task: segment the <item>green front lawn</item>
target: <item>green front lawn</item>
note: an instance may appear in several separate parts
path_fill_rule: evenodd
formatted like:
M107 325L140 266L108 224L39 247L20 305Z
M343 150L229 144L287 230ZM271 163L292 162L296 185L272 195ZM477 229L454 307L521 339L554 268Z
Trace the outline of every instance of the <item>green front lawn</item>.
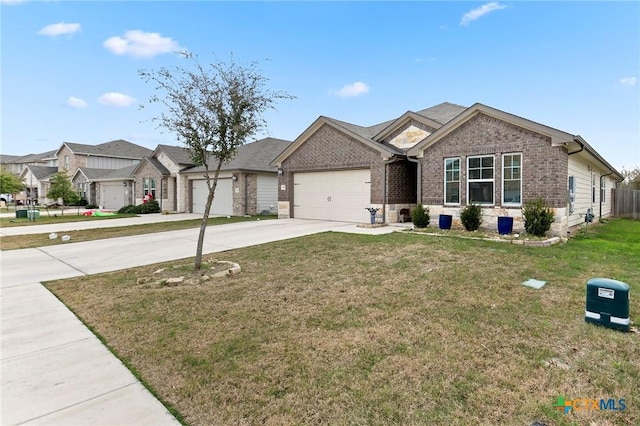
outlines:
M137 235L200 227L201 223L201 219L190 219L178 221L153 223L115 227L72 231L64 231L65 235L69 235L72 242L78 242ZM49 233L42 234L31 234L11 236L5 236L0 238L0 250L10 250L40 247L61 244L65 244L60 238L54 239L49 239ZM212 226L240 222L258 220L258 217L233 217L212 217L208 219L208 226ZM277 216L260 216L259 220L264 220L275 219ZM95 217L96 220L113 218L115 217ZM119 215L116 217L131 217L137 215ZM41 222L34 222L37 224L44 224ZM48 222L51 223L62 223L60 222Z
M0 227L28 226L61 223L85 221L107 220L130 217L135 217L135 214L117 214L113 216L85 216L81 214L77 214L77 209L69 209L64 212L64 215L57 213L49 213L45 210L40 210L39 216L33 220L26 218L6 217L0 218Z
M640 319L640 221L612 220L608 224L593 226L587 235L552 247L534 248L483 241L401 233L379 236L327 233L220 253L207 258L239 262L241 274L203 284L167 286L138 283L137 278L151 277L161 264L95 276L51 282L46 285L69 307L188 424L390 424L441 425L498 424L529 425L536 420L550 425L581 424L640 425L640 334L625 333L584 323L586 280L595 277L614 278L631 284L631 318ZM625 398L625 411L574 411L565 416L552 407L559 395L565 398ZM530 278L548 281L539 291L520 284Z

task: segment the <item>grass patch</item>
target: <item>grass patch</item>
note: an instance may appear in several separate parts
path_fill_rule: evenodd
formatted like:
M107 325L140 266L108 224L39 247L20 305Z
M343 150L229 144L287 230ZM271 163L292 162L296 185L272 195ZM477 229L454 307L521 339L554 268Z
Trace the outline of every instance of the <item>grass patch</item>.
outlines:
M201 285L140 290L135 278L149 275L163 264L46 284L64 302L155 390L158 396L181 414L187 424L530 424L535 420L549 424L640 424L640 340L637 333L622 333L583 322L586 280L600 275L630 283L632 320L640 311L640 222L612 219L608 224L593 226L585 237L577 237L564 244L543 248L508 246L493 242L402 233L379 236L326 233L216 254L217 259L240 263L242 274ZM555 411L552 406L560 394L568 398L626 398L626 411L576 411L566 416ZM528 278L544 279L549 283L538 291L519 285ZM552 357L570 366L569 370L544 365Z
M72 242L88 241L145 234L192 228L198 228L201 223L201 218L181 221L152 223L146 224L106 228L99 228L86 230L66 231L63 233L70 236ZM66 244L59 238L53 240L49 239L49 233L43 234L31 234L12 236L4 236L0 238L0 246L1 250L9 250L40 247L61 244ZM208 226L222 225L225 224L256 220L256 217L213 217L208 219ZM276 216L260 216L260 220L267 220L276 218ZM136 215L121 215L118 217L130 217Z
M117 219L122 218L135 217L135 214L117 214L113 216L84 216L81 214L75 214L69 211L65 215L55 214L47 215L47 211L40 211L40 216L32 221L27 218L0 218L0 227L14 227L40 225L51 224L86 221L93 221Z

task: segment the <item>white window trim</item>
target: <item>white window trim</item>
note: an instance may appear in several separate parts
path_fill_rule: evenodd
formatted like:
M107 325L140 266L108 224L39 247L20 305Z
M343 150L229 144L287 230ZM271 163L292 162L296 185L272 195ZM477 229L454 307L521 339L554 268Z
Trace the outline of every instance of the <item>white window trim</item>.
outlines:
M444 205L449 206L460 206L460 191L461 181L460 177L462 174L461 157L449 157L444 159L443 164L444 164L443 179L443 185ZM446 166L447 164L447 160L458 160L459 168L458 192L458 203L453 203L447 202L447 183L446 176L447 170Z
M495 155L481 155L471 156L467 157L466 166L466 190L466 197L467 205L471 204L470 199L469 201L470 193L469 186L470 182L469 175L469 160L476 158L480 158L493 157L493 179L475 179L471 181L476 182L493 182L492 203L485 203L483 204L479 203L475 203L484 207L495 206Z
M502 178L501 187L501 194L502 206L515 207L522 207L523 177L523 157L521 152L514 152L512 153L508 153L502 154L502 173L501 180ZM504 171L505 167L504 164L504 160L505 156L512 156L514 155L519 155L520 157L520 203L505 202L504 199L505 188L504 183L505 182L504 175Z

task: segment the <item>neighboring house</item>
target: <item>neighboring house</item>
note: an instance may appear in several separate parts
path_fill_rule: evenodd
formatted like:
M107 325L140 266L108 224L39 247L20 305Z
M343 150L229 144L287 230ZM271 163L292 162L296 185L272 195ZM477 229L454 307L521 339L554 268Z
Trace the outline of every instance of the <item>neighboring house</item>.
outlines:
M63 142L60 148L56 151L55 155L58 161L58 171L66 171L69 176L74 176L78 168L101 169L114 170L138 164L143 157L151 155L152 151L149 149L124 140L116 140L96 145L91 145L67 142Z
M148 194L158 201L162 210L184 212L189 211L186 177L180 171L194 167L193 163L190 158L188 149L183 147L164 145L158 145L150 157L145 157L138 165L133 173L135 177L135 204L140 204L144 198Z
M57 167L53 167L34 165L26 165L23 169L19 176L25 185L25 192L16 198L27 204L48 204L55 201L47 198L46 195L50 188L50 178L59 171Z
M367 207L380 208L378 215L385 223L398 221L400 210L414 207L418 201L429 208L432 218L441 213L452 214L458 223L461 208L474 202L483 206L484 227L496 227L497 217L507 215L514 218L514 229L522 229L522 205L528 200L542 196L555 211L554 233L563 234L583 221L588 208L597 216L608 216L611 211L610 191L623 177L580 137L480 104L467 108L447 102L424 110L406 113L396 119L367 128L321 116L299 136L273 163L280 169L278 217L290 217L367 222L369 217Z
M71 179L74 185L83 199L87 200L88 204L98 205L100 208L108 210L117 210L126 205L134 204L133 189L134 178L132 174L137 165L131 165L126 167L114 170L102 169L79 168Z
M235 157L228 163L222 166L210 214L215 215L234 215L238 216L259 214L265 212L275 213L277 204L277 168L271 164L275 157L291 143L291 142L273 138L267 138L238 147ZM143 197L149 193L159 202L162 210L184 212L203 213L208 192L204 176L205 168L195 166L189 157L188 148L160 145L154 151L153 156L144 158L133 172L135 201L138 204L142 202ZM209 167L211 179L213 178L216 165L213 158Z
M55 150L37 154L30 154L22 156L4 155L0 155L0 162L2 169L16 175L20 175L26 166L30 165L37 166L57 167L57 160L55 156Z

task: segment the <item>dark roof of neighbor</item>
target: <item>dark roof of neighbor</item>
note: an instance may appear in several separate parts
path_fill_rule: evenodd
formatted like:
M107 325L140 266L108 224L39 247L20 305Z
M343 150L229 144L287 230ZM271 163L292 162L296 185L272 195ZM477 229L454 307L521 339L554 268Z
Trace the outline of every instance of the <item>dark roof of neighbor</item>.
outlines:
M35 177L39 180L45 179L53 175L58 172L58 168L56 167L41 166L33 165L29 165L25 167L27 167Z
M19 156L11 161L7 161L7 163L20 164L25 164L42 161L47 158L53 158L57 150L48 151L43 153L34 154L30 154Z
M111 171L110 169L102 169L92 168L80 167L82 168L78 168L78 172L80 172L85 175L87 179L92 180L99 178Z
M134 177L132 174L134 170L138 165L138 164L128 166L119 169L109 170L103 175L96 179L97 180L121 179L126 179Z
M14 155L0 154L0 164L2 164L13 163L16 159L20 158L20 156Z
M76 154L81 154L97 156L124 158L140 159L146 156L150 156L153 151L149 149L125 140L115 140L96 145L91 145L68 142L64 142L63 145L66 145L70 150Z
M132 176L136 174L137 169L147 162L151 164L162 176L170 176L171 172L155 157L144 157L141 162L136 165L132 170ZM154 153L158 151L154 151Z
M154 152L154 156L160 150L166 153L167 156L175 163L179 165L194 165L190 157L188 148L184 147L177 146L163 145L158 145Z
M268 137L238 147L235 157L228 163L223 165L221 170L237 170L273 172L277 172L277 167L270 164L279 154L292 143L285 140ZM191 173L197 173L204 172L205 168L202 166L198 166L190 169L184 172ZM209 163L209 169L214 170L217 165L216 159L211 159Z

